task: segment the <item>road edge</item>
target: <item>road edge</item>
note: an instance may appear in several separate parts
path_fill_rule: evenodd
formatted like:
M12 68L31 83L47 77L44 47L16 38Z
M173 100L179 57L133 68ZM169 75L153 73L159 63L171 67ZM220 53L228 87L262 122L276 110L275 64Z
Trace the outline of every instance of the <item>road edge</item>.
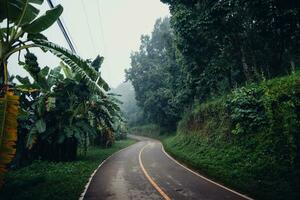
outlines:
M88 180L87 184L85 185L84 190L79 197L79 199L77 200L83 200L89 187L92 180L97 172L110 158L123 151L135 144L137 144L135 143L133 144L132 144L114 153L101 162L91 175L89 179Z
M254 199L247 196L236 191L225 186L210 179L189 168L183 164L181 163L165 151L163 143L161 142L162 141L156 140L160 142L161 146L161 148L163 152L167 157L178 165L182 167L186 170L203 179L220 187L235 194L244 198L248 200L254 200Z

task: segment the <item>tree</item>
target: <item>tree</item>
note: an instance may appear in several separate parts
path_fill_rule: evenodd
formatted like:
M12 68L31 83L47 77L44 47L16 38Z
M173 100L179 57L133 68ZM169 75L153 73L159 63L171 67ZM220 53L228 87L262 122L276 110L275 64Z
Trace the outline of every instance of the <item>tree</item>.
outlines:
M18 108L19 102L17 96L13 95L12 86L9 82L9 76L7 62L10 56L23 50L29 51L30 48L38 47L45 51L49 51L58 57L77 74L89 90L94 92L102 98L106 98L106 101L114 105L109 97L107 97L106 93L109 89L108 85L101 77L97 67L93 67L90 62L83 59L68 50L50 42L47 39L41 32L47 29L56 21L63 11L61 4L52 9L47 11L44 15L38 17L39 11L38 6L42 4L44 0L4 0L0 2L0 21L1 25L0 30L0 85L1 89L0 96L2 97L0 100L0 122L1 126L0 141L0 181L2 181L2 176L6 166L11 160L15 152L15 144L17 137L17 133L16 129L17 125ZM38 75L38 71L33 71L32 74L35 79L34 74ZM102 58L94 63L100 65ZM37 67L34 67L35 70L41 70Z
M185 80L184 73L176 62L176 49L174 45L174 40L173 33L170 27L169 18L158 19L154 27L151 37L146 35L141 37L141 44L139 52L134 52L131 56L131 68L125 72L127 79L131 81L134 87L136 94L136 99L138 104L143 110L146 118L165 127L175 128L178 120L183 109L182 102L186 101L184 93L186 93L184 81Z
M15 53L33 46L25 44L27 42L35 38L45 38L39 33L45 30L53 24L61 14L63 10L62 6L59 5L53 9L46 12L45 15L38 17L39 10L34 6L43 4L43 0L5 0L0 2L0 24L7 24L5 28L0 27L0 85L1 89L0 94L1 98L0 101L1 105L0 114L1 115L0 120L1 127L0 138L0 187L2 184L3 174L6 170L6 165L10 163L15 153L15 143L17 139L17 122L19 98L13 94L8 84L9 80L7 62L10 56ZM25 34L27 35L27 39L23 40Z
M175 34L177 46L182 55L182 63L188 74L189 88L193 91L193 95L198 99L202 100L223 94L235 87L251 82L256 82L266 78L271 78L289 73L299 65L299 57L296 52L299 52L299 23L300 9L299 2L290 0L286 1L269 0L265 1L253 0L238 0L240 1L228 0L221 1L213 0L195 0L191 1L181 0L162 0L162 2L169 4L172 16L171 23Z
M23 66L31 76L34 81L30 81L28 77L23 78L19 76L15 76L21 84L15 86L21 98L21 106L22 114L19 119L20 125L18 134L21 139L17 148L18 162L30 157L34 159L38 158L42 159L59 161L73 160L77 157L78 147L81 147L86 153L89 144L93 143L96 137L106 134L103 129L110 131L113 138L114 128L114 123L121 118L119 112L120 110L114 98L107 94L100 95L97 89L95 90L88 85L81 75L62 62L59 66L50 70L47 66L41 69L34 54L27 52ZM101 63L97 62L100 57L98 56L92 63L94 68L100 69ZM108 137L104 138L103 143L113 143L113 141L107 141Z

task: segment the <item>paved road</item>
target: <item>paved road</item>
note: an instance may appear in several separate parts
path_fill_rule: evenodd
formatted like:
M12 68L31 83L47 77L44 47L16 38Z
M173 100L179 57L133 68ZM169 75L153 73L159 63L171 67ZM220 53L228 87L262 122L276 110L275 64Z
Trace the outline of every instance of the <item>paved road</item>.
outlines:
M84 196L85 200L134 200L147 200L166 199L183 200L187 199L192 200L238 200L251 199L246 197L210 181L190 171L173 160L162 150L162 146L160 142L152 139L135 136L131 136L140 141L133 145L114 155L105 162L99 169L94 176Z

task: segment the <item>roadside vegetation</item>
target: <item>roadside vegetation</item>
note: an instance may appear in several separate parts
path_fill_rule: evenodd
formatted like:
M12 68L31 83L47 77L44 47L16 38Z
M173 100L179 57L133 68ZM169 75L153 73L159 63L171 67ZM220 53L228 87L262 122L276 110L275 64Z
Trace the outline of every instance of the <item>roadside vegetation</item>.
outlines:
M299 199L300 173L300 142L299 138L300 118L300 76L299 69L300 63L299 50L300 32L299 26L300 6L293 1L258 1L254 0L238 1L227 0L223 1L203 1L161 0L169 5L172 17L157 20L151 35L142 36L140 49L131 56L131 68L126 71L127 79L134 85L137 104L143 112L143 119L129 127L132 133L161 139L167 151L181 161L213 179L257 199L289 199L294 200ZM173 136L167 135L174 132Z
M219 182L258 199L299 199L298 189L300 184L300 167L299 151L300 139L299 135L300 123L299 111L300 107L300 72L288 76L274 79L240 88L225 96L202 103L197 102L187 111L178 125L176 134L171 134L157 125L152 124L133 127L129 130L132 134L150 137L161 140L167 152L186 165Z
M161 129L161 127L155 124L146 124L148 125L135 126L133 127L129 130L131 134L136 135L144 136L146 137L159 138L166 133Z
M101 78L101 68L104 58L98 55L95 59L84 59L67 49L51 42L42 33L56 22L63 11L63 7L59 5L47 11L43 15L39 15L40 10L43 0L8 0L0 2L0 121L0 199L77 199L84 188L89 176L101 161L116 151L129 145L133 141L119 142L115 144L116 140L126 139L127 128L119 107L120 101L115 98L116 94L111 94L109 85ZM40 66L39 59L33 52L32 48L37 48L46 52L50 52L62 61L55 66ZM14 75L10 74L11 67L8 63L14 54L18 54L18 67L22 68L27 72L27 76Z
M114 142L126 138L129 124L132 133L162 139L167 151L181 161L212 178L257 199L288 200L300 200L300 135L300 9L299 2L292 0L205 0L160 0L169 6L171 16L157 20L152 33L141 37L140 49L131 54L131 67L126 70L126 79L130 84L123 84L113 92L101 75L101 67L104 58L100 55L93 59L83 59L73 52L49 41L42 33L55 23L63 11L63 6L59 5L39 16L39 12L44 0L6 0L0 2L0 197L16 199L75 199L81 193L89 175L101 161L114 152L132 143L131 141ZM40 66L38 57L32 52L33 47L53 54L62 61L57 66ZM20 66L29 74L23 77L18 74L10 74L11 66L9 62L16 53ZM119 90L126 90L123 98L116 94ZM126 103L121 106L121 100Z
M6 175L6 184L0 192L0 199L11 200L41 200L39 199L48 200L77 200L83 191L88 179L101 162L114 153L134 143L132 140L123 140L121 141L117 141L111 148L91 147L86 155L80 154L76 160L72 162L56 162L42 161L38 160L27 166L20 169L9 171Z
M298 81L300 78L300 72L294 75L267 81L259 85L251 85L236 90L231 94L222 98L202 104L195 104L191 111L184 115L178 126L177 135L163 141L166 150L172 155L202 173L222 182L226 185L230 186L259 199L299 199L299 194L298 190L300 183L300 167L299 153L300 137L299 139L300 119L299 113L300 105L300 85Z

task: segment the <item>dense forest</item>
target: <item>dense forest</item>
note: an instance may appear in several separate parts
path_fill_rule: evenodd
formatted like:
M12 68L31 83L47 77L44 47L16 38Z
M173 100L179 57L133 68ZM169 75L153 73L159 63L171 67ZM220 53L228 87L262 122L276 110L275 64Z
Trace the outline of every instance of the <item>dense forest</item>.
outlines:
M162 1L170 5L172 17L157 21L151 36L142 36L140 50L131 56L131 67L127 72L127 79L132 81L135 88L138 103L143 109L148 118L164 126L172 125L179 120L183 108L197 100L202 102L228 93L233 89L251 83L256 83L279 76L287 75L295 71L299 65L299 3L294 1L176 1Z
M177 158L205 174L259 199L299 199L300 177L300 139L299 135L300 121L300 77L299 73L300 59L300 5L298 1L269 0L265 1L249 0L225 0L221 1L211 0L202 1L198 0L161 0L170 7L171 17L157 20L151 35L142 35L140 50L131 54L131 66L126 72L126 78L132 82L135 90L137 104L143 111L143 126L133 127L132 131L136 133L148 132L151 136L157 136L157 132L162 134L177 133L164 141L166 150Z

